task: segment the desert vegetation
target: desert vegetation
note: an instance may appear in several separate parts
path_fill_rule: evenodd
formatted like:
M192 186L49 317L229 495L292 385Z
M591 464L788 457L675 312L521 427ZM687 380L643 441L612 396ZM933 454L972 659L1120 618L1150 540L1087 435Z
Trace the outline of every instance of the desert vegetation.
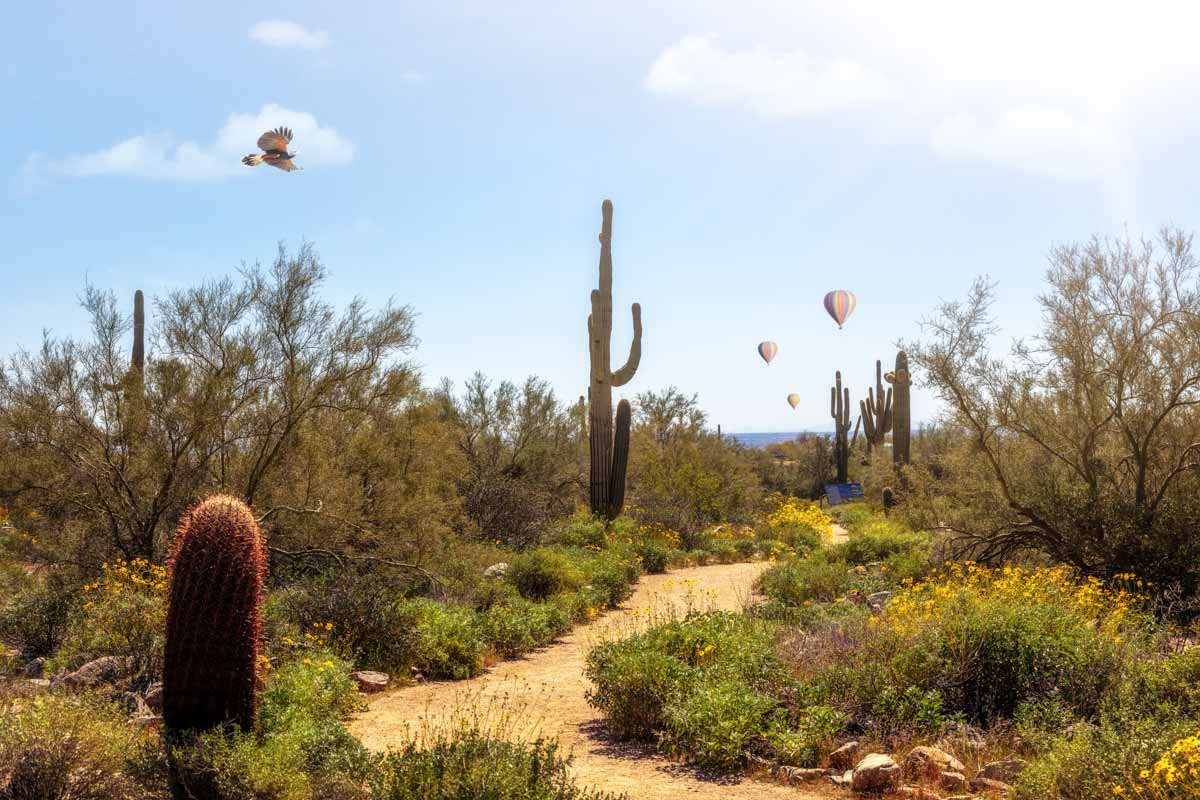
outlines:
M746 776L814 792L1062 798L1195 796L1200 748L1200 649L1195 648L1200 295L1190 236L1169 230L1154 242L1097 241L1052 252L1039 337L994 355L989 282L933 310L923 338L838 371L831 392L832 436L813 434L755 452L711 430L699 398L678 387L643 388L613 408L611 390L635 378L642 346L641 309L633 307L633 346L624 367L611 368L611 205L603 208L599 288L591 295L589 397L565 402L544 380L491 381L482 370L462 385L432 383L413 366L419 345L413 308L352 302L339 311L322 297L325 269L312 245L226 278L124 304L99 287L83 293L92 331L10 355L0 377L0 798L464 798L598 800L612 795L575 781L570 754L551 737L521 737L475 719L428 731L397 750L371 753L345 726L373 695L434 681L471 681L502 661L535 653L627 602L641 577L684 567L755 562L755 591L740 610L708 608L700 595L682 609L640 612L637 628L597 643L586 654L587 697L608 740L640 743L696 774ZM915 382L933 388L945 409L938 421L912 430L909 388ZM830 482L860 481L864 500L830 507L817 502Z

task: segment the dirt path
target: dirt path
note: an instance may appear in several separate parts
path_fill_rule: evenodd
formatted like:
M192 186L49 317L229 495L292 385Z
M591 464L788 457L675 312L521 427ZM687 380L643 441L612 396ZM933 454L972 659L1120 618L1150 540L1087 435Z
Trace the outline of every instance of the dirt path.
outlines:
M628 793L633 800L664 800L681 796L718 800L813 800L837 795L821 789L806 791L751 779L707 776L663 757L646 746L615 742L605 736L600 715L585 701L589 683L583 672L586 654L596 642L641 630L656 615L688 607L740 609L748 599L754 579L767 564L760 562L680 569L665 575L644 576L625 606L573 631L553 645L522 658L501 662L474 680L454 682L430 682L379 696L351 725L352 732L372 751L401 746L425 729L446 726L454 716L484 716L520 735L554 736L574 756L573 769L581 783L610 791ZM845 536L840 528L834 531L835 541Z

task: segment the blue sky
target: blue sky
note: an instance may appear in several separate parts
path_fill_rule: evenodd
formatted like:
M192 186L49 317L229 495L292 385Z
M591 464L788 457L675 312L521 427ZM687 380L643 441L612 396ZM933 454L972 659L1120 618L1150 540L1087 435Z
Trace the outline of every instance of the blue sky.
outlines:
M644 357L629 392L674 385L698 394L713 423L735 432L828 427L828 386L841 368L856 401L873 378L874 358L892 359L895 339L919 337L918 321L941 298L961 296L977 273L999 280L998 316L1006 337L1031 333L1049 247L1099 234L1153 234L1164 222L1190 226L1197 210L1199 53L1191 41L1198 11L1152 3L1110 12L1095 4L1006 3L989 12L960 3L670 2L442 2L433 3L231 3L9 3L0 7L0 260L5 297L0 352L37 344L42 328L76 335L86 323L76 300L87 280L129 297L140 286L151 296L273 256L276 242L314 241L330 272L329 295L339 305L356 295L411 304L419 314L417 359L430 383L483 370L498 379L540 374L569 400L586 388L586 316L596 268L600 200L615 202L615 353L625 353L631 332L628 304L644 306ZM241 167L259 127L294 127L303 173ZM859 306L842 332L823 314L821 296L835 287L855 291ZM758 341L770 338L781 348L770 368L754 354ZM927 420L937 406L919 389L914 415ZM803 397L794 413L783 400L791 390Z

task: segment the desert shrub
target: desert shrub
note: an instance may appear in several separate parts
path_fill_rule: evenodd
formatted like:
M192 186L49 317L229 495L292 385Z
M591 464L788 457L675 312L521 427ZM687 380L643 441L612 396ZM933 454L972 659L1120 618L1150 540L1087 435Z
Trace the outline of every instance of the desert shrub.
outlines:
M1021 703L1014 713L1013 728L1022 743L1031 748L1038 751L1049 749L1078 718L1072 710L1054 696Z
M864 525L876 517L868 505L860 502L839 505L831 509L831 515L838 523L851 532L858 532Z
M655 541L645 541L636 546L635 552L641 560L642 569L649 574L660 574L666 572L671 558L671 551L665 546Z
M275 621L291 623L299 633L309 632L314 624L331 624L329 642L361 667L397 674L406 671L414 661L418 635L416 617L405 603L394 577L381 573L359 573L352 571L340 571L312 577L272 594L267 606L268 625Z
M581 568L584 580L604 598L604 604L611 608L615 608L632 594L634 585L641 573L641 567L632 550L612 549L590 553L590 557L582 559Z
M806 707L794 727L775 725L766 731L766 741L772 753L783 764L802 767L815 767L824 753L831 751L834 747L836 737L850 719L846 715L826 705L812 705Z
M88 694L42 695L16 707L0 710L0 797L4 800L140 800L167 796L165 777L157 765L158 741L156 736L128 724L125 714L117 707Z
M79 614L74 617L66 638L52 660L52 668L67 667L80 656L113 655L131 659L136 671L145 682L151 680L161 672L166 614L167 571L163 566L153 564L142 558L130 561L118 560L104 564L100 578L82 587L83 602Z
M557 544L574 547L592 547L599 548L605 546L607 533L605 521L592 515L589 510L583 509L552 528L543 537L543 541L548 544ZM623 533L633 527L633 522L625 518L619 518L611 524Z
M1108 587L1096 579L1078 580L1065 568L1028 570L1016 567L991 570L971 564L956 564L900 593L872 623L878 637L865 648L864 660L886 659L898 687L914 686L941 691L948 712L963 712L972 722L1011 717L1022 703L1050 696L1058 697L1081 716L1095 715L1106 692L1116 686L1129 652L1130 640L1142 637L1146 621L1139 610L1141 599L1119 584Z
M766 525L777 530L792 528L807 528L822 537L830 535L832 518L815 503L778 495L773 495L767 500L773 507L764 520Z
M1160 800L1195 797L1200 786L1193 775L1200 766L1195 722L1178 720L1168 724L1148 719L1124 718L1103 720L1100 725L1078 726L1054 740L1049 749L1030 764L1016 780L1016 797L1020 800L1093 800L1097 798L1127 797ZM1168 774L1174 775L1170 783L1165 779Z
M617 796L578 787L569 771L569 759L563 756L555 743L541 740L530 742L505 741L473 729L440 735L432 742L410 743L402 750L391 753L384 758L371 785L371 797L375 800L519 800L618 800Z
M734 678L701 681L665 707L660 742L666 752L701 767L721 771L734 771L745 765L747 753L758 746L764 739L778 705L774 699L749 689L743 682Z
M502 656L513 657L550 643L556 638L570 630L570 618L564 610L551 603L535 603L518 598L512 602L496 605L478 617L478 630L483 643Z
M872 731L883 739L900 732L911 734L933 735L939 732L948 720L944 708L944 702L940 691L934 689L925 691L913 685L901 690L887 685L877 696L871 711Z
M491 578L480 583L471 594L469 605L479 612L484 612L498 605L510 604L514 601L522 599L515 586L507 580L496 578Z
M740 556L737 544L733 541L725 539L714 539L709 542L708 548L714 560L719 563L726 564L735 562L739 560Z
M413 599L402 604L401 609L414 617L417 622L417 637L412 663L425 677L463 679L475 676L482 670L483 644L478 635L473 611L462 607L445 605L428 599Z
M1120 684L1106 699L1105 709L1124 716L1164 720L1189 719L1200 719L1200 648L1190 647L1185 650L1160 657L1135 659L1124 672Z
M757 580L757 589L770 600L786 606L796 607L819 602L831 602L845 593L852 583L852 578L848 574L848 566L845 561L832 559L824 549L819 549L802 558L796 558L775 564L763 572Z
M585 672L593 685L588 694L589 703L605 715L610 732L620 739L650 739L662 726L664 709L673 698L684 693L685 688L694 678L694 669L678 659L656 649L650 640L636 638L625 642L603 644L589 653Z
M880 517L873 517L858 525L847 540L830 547L833 556L853 564L865 564L884 561L897 556L928 560L931 554L930 538L927 534L914 532L891 520Z
M72 615L79 606L77 587L64 576L55 573L13 595L0 609L0 639L16 646L25 657L33 658L50 656L58 649L68 634Z
M372 766L371 757L339 721L360 705L353 681L349 677L350 665L329 651L314 649L284 662L280 667L268 673L258 723L254 732L229 736L221 731L206 733L176 749L175 756L184 780L197 791L213 791L224 800L314 800L332 798L351 800L362 797Z
M517 589L523 598L537 601L544 600L558 593L577 590L584 582L584 578L577 566L569 556L560 550L549 548L540 548L518 555L512 559L506 577Z

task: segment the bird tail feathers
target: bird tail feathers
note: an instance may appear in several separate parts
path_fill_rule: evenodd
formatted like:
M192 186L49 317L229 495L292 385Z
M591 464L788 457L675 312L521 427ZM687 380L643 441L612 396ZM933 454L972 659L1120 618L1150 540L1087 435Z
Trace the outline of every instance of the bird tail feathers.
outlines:
M260 165L264 160L262 154L252 154L246 156L242 159L242 163L247 166L251 166L252 167Z

